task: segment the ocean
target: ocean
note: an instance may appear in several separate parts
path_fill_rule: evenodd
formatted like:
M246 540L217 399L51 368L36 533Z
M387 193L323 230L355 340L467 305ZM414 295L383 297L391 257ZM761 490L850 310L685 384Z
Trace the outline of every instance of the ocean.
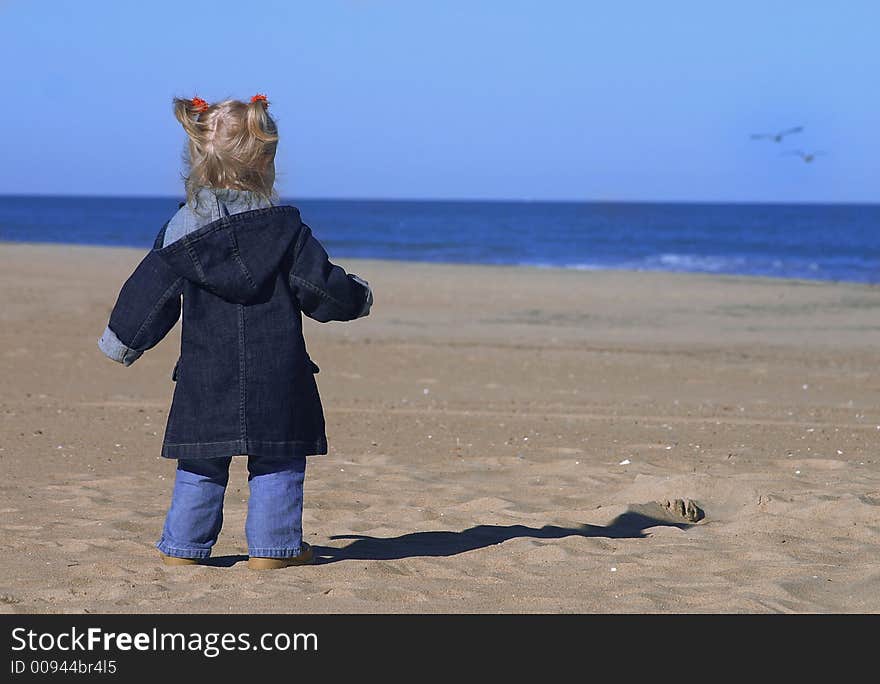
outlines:
M434 262L523 265L591 270L616 269L715 273L871 283L880 282L880 205L808 205L479 201L305 200L294 200L302 215L332 256ZM162 224L177 210L178 198L0 196L0 241L52 242L149 248Z

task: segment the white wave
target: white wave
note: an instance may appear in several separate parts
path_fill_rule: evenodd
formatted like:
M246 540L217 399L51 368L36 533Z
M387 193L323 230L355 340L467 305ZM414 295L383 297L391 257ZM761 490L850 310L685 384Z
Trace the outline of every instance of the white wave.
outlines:
M621 269L630 268L621 264L571 263L538 262L532 261L520 261L515 265L542 268L549 268L594 271Z
M857 282L877 282L880 271L880 264L869 262L865 265L848 263L843 279L837 274L843 270L839 264L818 263L812 260L795 258L782 260L778 258L755 256L751 257L737 256L703 255L688 253L659 253L636 259L609 260L603 263L589 262L554 263L549 261L521 261L519 265L543 268L557 268L586 271L623 270L673 272L694 272L790 278L800 278L830 280L847 280Z
M739 257L724 257L713 255L679 254L674 253L665 253L648 257L643 261L645 265L664 268L670 270L697 271L721 272L732 271L741 271L747 264L746 259Z

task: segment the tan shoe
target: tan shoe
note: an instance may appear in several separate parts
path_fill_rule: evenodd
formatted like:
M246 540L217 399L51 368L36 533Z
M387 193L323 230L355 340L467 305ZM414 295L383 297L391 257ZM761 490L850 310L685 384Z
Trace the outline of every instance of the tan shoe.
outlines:
M201 559L193 558L188 558L169 556L160 551L160 555L164 564L168 566L183 566L198 565Z
M287 567L305 565L311 564L314 559L314 553L311 546L303 541L301 548L301 552L297 556L286 558L250 557L248 560L248 567L253 570L262 570L281 569Z

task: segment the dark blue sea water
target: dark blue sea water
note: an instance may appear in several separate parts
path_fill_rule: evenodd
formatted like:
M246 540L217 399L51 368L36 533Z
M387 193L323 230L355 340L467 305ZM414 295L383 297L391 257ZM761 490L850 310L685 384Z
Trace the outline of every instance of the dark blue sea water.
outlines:
M296 200L304 219L333 256L440 262L550 266L580 269L625 269L704 272L880 283L880 205L785 205L429 201ZM54 242L149 247L162 224L177 210L177 198L0 197L0 241Z

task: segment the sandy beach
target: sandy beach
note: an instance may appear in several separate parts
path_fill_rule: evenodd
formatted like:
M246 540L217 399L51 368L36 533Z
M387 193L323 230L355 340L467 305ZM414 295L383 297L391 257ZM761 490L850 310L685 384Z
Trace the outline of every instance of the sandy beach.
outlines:
M154 548L169 501L175 463L158 457L173 386L170 375L179 347L179 327L129 369L111 362L95 347L119 288L145 251L60 245L0 244L0 464L3 476L0 527L0 610L7 612L777 612L880 612L880 288L860 285L716 276L336 260L372 283L376 300L371 317L350 324L306 324L306 334L326 412L330 454L310 459L306 481L305 536L321 557L315 566L260 573L246 569L244 530L247 490L244 459L235 459L226 500L225 525L210 566L164 568ZM699 505L705 517L681 515L676 499Z

